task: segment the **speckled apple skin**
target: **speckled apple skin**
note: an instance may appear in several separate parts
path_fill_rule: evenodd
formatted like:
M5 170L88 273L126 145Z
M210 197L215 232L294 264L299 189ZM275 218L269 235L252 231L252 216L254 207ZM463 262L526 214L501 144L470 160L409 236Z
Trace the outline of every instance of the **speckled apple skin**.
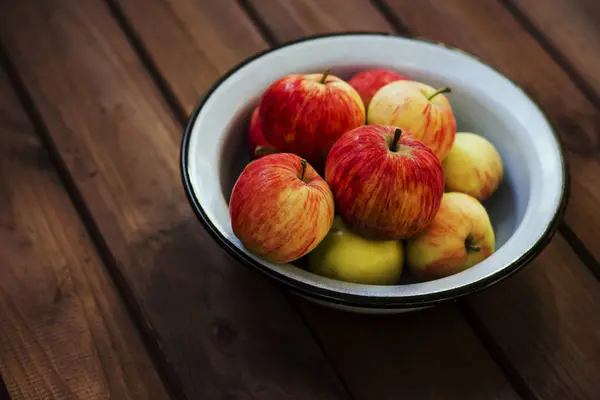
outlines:
M457 192L449 192L444 194L439 211L429 226L406 242L406 261L407 267L413 275L424 281L441 278L452 275L472 267L490 256L495 250L495 235L487 212L478 200L466 194ZM478 251L469 251L466 244L478 247Z
M313 167L322 172L328 152L339 137L348 131L366 123L365 108L359 95L348 83L333 75L328 75L323 83L319 83L324 74L292 74L279 79L268 87L262 97L260 105L259 122L266 140L279 151L293 153L305 158Z
M439 160L431 150L409 132L405 131L401 134L397 151L389 150L397 127L376 125L365 125L349 132L340 138L331 149L326 164L326 178L335 196L336 210L350 229L367 238L378 240L396 240L410 237L426 227L438 211L444 190L444 180L442 167Z
M296 155L287 152L267 155L248 164L237 179L230 198L229 211L233 232L246 248L256 255L273 262L284 263L296 260L309 252L320 243L332 226L334 215L334 198L329 186L321 176L308 163L302 177L302 159Z
M456 119L449 101L444 94L438 94L429 101L427 97L436 92L435 88L420 82L404 80L390 83L382 87L374 96L368 108L368 123L398 126L413 133L415 137L430 147L442 162L452 147L456 132Z

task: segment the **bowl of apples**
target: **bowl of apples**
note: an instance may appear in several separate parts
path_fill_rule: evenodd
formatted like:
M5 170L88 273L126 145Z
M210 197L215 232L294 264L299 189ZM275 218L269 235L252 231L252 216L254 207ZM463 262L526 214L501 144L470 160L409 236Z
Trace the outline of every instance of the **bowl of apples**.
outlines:
M292 292L320 304L357 312L392 313L427 307L485 289L519 270L540 253L554 235L568 199L568 171L560 142L545 115L523 90L496 70L463 51L425 40L378 33L344 33L307 37L261 53L241 63L218 80L199 103L186 126L181 149L181 170L184 189L197 218L218 244L242 264L255 269Z

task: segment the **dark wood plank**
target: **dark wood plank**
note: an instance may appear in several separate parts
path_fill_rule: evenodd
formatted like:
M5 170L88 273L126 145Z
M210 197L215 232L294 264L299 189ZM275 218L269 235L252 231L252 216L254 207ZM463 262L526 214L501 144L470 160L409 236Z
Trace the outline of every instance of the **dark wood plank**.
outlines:
M389 32L392 28L381 14L367 1L343 0L327 0L323 2L316 0L242 0L243 3L247 4L255 10L262 20L267 21L268 27L275 34L277 42L286 42L307 35L341 32L350 30L359 31Z
M177 71L178 79L168 81L170 88L175 94L186 112L190 114L200 97L214 81L216 76L223 74L234 65L257 52L268 47L250 20L233 0L219 1L175 0L163 1L113 0L117 9L122 10L147 48L153 61L161 71L166 70ZM177 49L172 48L173 44L177 44Z
M102 0L26 0L6 4L0 14L0 36L38 108L58 151L85 201L143 315L145 325L163 353L167 369L173 371L168 379L178 393L192 399L235 398L285 398L345 399L346 393L297 313L289 305L280 291L257 274L232 262L200 226L190 209L180 183L178 165L181 126L174 121L151 80ZM221 46L214 33L202 40ZM138 3L138 14L146 8L148 2Z
M600 349L600 304L597 300L599 284L558 234L545 253L539 257L522 273L494 289L483 293L468 302L474 309L476 314L516 368L539 397L562 399L578 394L575 398L595 398L600 391L598 356ZM411 1L389 0L396 17L413 33L462 48L491 63L526 88L556 123L567 146L573 181L572 197L567 216L568 223L588 244L597 242L598 228L592 224L598 217L599 191L595 183L600 172L597 159L584 151L585 138L596 140L599 113L585 98L561 69L500 3L490 0L475 3L467 0L423 1L416 8Z
M497 68L520 84L545 111L557 129L567 148L571 169L572 185L570 203L566 216L566 222L594 256L600 262L600 248L597 244L597 239L600 235L600 186L591 184L600 174L600 112L586 98L562 69L539 44L497 0L484 0L473 5L469 0L454 0L443 2L423 0L418 7L412 7L412 2L405 0L392 0L388 3L395 9L396 15L412 33L459 47L478 56ZM455 29L456 24L465 24L463 29Z
M0 400L11 400L10 397L10 396L7 390L4 382L1 376L0 377Z
M600 392L600 309L600 286L588 269L583 266L573 251L561 236L556 236L552 244L536 259L535 263L521 272L519 276L508 280L469 300L469 304L525 380L540 399L597 399Z
M0 71L0 373L13 399L164 399L168 397L133 324L105 271L42 145L12 92L5 75ZM3 400L4 385L0 383L0 396Z
M583 76L588 83L594 88L596 95L600 95L600 71L598 67L600 63L600 41L592 39L600 36L600 3L596 0L545 0L542 7L537 0L505 0L510 4L516 6L527 18L562 54L567 63Z
M454 307L433 310L423 314L371 318L340 313L313 306L304 301L295 300L355 398L360 399L395 399L400 391L408 398L435 398L442 395L446 398L513 398L517 396L473 333ZM199 54L210 54L215 44L197 40L194 44L153 40L151 31L157 29L164 32L184 30L204 13L211 13L212 1L195 1L197 14L187 13L184 26L172 24L173 18L160 19L161 25L149 24L159 19L137 14L140 0L118 0L121 7L171 87L180 88L189 85L178 72L178 67L162 59L181 58L180 48L195 48L198 54L192 64L204 62ZM277 8L269 13L274 16L279 15L290 30L286 31L287 39L294 39L297 32L303 32L283 12L292 5L314 10L318 16L331 15L323 20L317 19L300 24L310 28L306 33L327 32L329 21L336 17L334 29L374 29L388 26L379 13L368 4L354 1L343 1L343 19L334 15L342 3L338 1L314 2L290 2L283 8L275 2L264 2ZM192 104L203 92L190 95L183 89L175 93L181 104ZM148 7L167 12L162 2L154 0L145 3ZM436 358L435 367L419 355L424 347L430 356ZM219 26L225 35L231 23L222 20ZM233 7L235 2L220 2L222 7ZM236 45L233 49L239 49L239 55L244 54L248 50ZM263 4L253 4L262 14ZM357 26L343 21L363 21ZM397 375L411 377L398 382ZM456 340L461 340L461 347L455 346ZM187 0L173 0L172 5ZM483 384L473 385L474 379ZM319 8L328 3L328 8ZM318 30L311 30L318 25Z

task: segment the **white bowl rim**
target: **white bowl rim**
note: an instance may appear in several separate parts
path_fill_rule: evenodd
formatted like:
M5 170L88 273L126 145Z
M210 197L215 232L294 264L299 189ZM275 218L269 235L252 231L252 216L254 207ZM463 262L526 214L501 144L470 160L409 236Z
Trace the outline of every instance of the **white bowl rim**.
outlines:
M521 86L489 64L483 61L478 57L463 50L449 45L416 36L374 31L347 31L341 32L311 35L285 42L254 54L236 65L215 81L200 100L189 117L185 127L180 149L180 170L182 182L186 196L195 214L205 229L222 248L237 261L262 273L280 283L288 290L313 299L345 306L372 309L401 309L428 306L465 296L480 291L501 281L512 275L530 263L550 242L563 219L570 195L570 179L569 166L565 155L564 144L546 114ZM389 36L444 47L450 50L458 51L492 69L521 90L523 94L538 111L547 124L557 145L562 171L562 185L558 203L553 216L538 239L523 253L512 261L486 277L461 286L431 293L403 296L372 296L342 292L322 287L318 287L296 280L262 264L242 251L225 237L211 221L195 193L189 171L189 151L192 134L197 118L205 104L217 88L231 76L246 65L267 54L289 46L313 40L342 36Z

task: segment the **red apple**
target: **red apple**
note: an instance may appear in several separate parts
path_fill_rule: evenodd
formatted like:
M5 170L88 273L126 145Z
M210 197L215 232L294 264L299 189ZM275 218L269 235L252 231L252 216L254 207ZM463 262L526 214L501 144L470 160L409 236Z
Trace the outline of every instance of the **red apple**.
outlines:
M451 148L455 138L456 130L456 121L451 105L443 93L450 92L449 88L436 89L421 82L405 80L392 82L382 87L373 97L368 108L368 124L394 125L410 131L420 140L433 150L441 161L445 159Z
M263 134L258 121L259 113L259 107L256 107L253 111L251 117L248 132L248 139L250 155L253 158L259 158L274 151L274 147L267 142Z
M250 162L241 173L234 186L230 199L229 210L233 232L246 248L253 253L269 261L283 263L295 260L308 253L321 242L332 226L334 215L334 200L332 192L323 178L303 159L296 155L288 153L274 153Z
M439 209L444 190L444 179L442 165L435 153L410 133L393 126L373 125L365 125L343 135L332 147L326 162L326 180L333 191L336 203L336 210L349 229L366 238L378 240L395 240L407 238L419 232L429 224Z
M328 153L331 147L342 134L365 123L366 119L365 109L358 93L348 83L337 77L328 73L292 74L279 79L267 88L261 100L259 121L265 139L279 151L293 153L305 158L317 170L322 171Z
M348 82L360 95L365 107L368 108L370 102L375 93L383 86L391 82L401 80L408 80L409 78L390 70L381 68L374 68L361 71L356 74L349 79Z

